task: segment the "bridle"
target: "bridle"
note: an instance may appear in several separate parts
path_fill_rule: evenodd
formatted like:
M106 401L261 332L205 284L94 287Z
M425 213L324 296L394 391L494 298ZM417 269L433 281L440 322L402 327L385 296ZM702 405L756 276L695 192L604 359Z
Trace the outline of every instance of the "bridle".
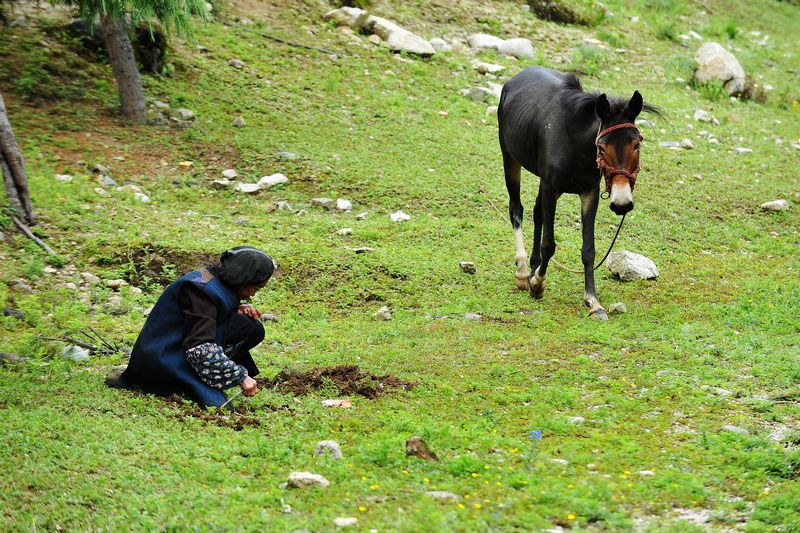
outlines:
M638 161L636 167L631 173L621 167L613 168L606 160L601 153L599 147L599 142L602 137L614 131L621 129L634 129L642 137L636 125L632 123L621 123L602 130L602 123L598 129L598 133L595 142L597 149L597 166L600 171L601 176L605 179L605 194L608 195L611 191L611 182L613 177L617 175L624 175L629 181L631 190L633 191L640 168Z

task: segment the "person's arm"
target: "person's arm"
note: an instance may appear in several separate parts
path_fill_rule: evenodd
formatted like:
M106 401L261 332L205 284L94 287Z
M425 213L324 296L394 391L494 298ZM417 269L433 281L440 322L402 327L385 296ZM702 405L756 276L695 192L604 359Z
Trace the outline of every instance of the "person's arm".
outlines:
M249 377L245 368L228 359L221 347L215 343L217 310L214 300L204 292L190 283L185 283L180 294L180 304L184 314L184 325L183 332L186 360L206 385L218 389L230 388L235 385L241 385L246 395L251 396L257 392L255 380Z

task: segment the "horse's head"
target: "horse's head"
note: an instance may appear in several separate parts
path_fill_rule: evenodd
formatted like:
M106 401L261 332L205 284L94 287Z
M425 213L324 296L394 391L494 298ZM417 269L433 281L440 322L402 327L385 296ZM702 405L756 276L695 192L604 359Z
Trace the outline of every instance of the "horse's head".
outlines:
M601 94L596 100L596 111L600 124L596 141L598 166L605 179L605 191L610 196L610 210L619 215L624 215L633 209L633 191L639 170L639 150L642 137L634 122L643 107L643 99L639 92L635 91L632 97L624 107L614 110L605 94Z

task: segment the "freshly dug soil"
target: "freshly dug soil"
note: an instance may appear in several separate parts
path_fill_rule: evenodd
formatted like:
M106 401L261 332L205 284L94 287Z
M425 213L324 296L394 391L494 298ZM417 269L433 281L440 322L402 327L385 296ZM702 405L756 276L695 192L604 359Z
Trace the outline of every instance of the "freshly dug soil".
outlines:
M262 420L259 416L259 412L254 407L244 404L234 405L233 410L223 409L203 409L197 406L186 406L182 399L169 397L166 401L166 405L179 409L175 414L177 419L195 418L213 424L239 431L247 427L259 427ZM260 411L283 411L292 412L292 408L288 406L268 406L259 406Z
M356 365L341 365L337 366L315 368L306 372L294 372L282 371L273 380L263 379L256 379L259 388L274 388L297 395L304 395L321 389L331 385L335 386L341 395L359 395L367 398L374 399L393 389L408 390L414 387L415 383L405 381L393 375L386 375L380 376L364 372Z

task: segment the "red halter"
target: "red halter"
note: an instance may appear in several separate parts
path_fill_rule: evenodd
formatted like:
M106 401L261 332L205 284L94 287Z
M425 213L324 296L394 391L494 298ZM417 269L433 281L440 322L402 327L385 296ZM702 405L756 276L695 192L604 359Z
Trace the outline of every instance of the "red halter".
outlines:
M631 173L621 167L615 168L610 165L602 155L599 149L599 142L600 138L610 133L619 129L634 129L641 135L636 125L632 123L622 123L607 128L603 130L599 130L596 138L597 154L597 165L600 170L601 176L605 178L606 193L611 193L611 180L616 175L624 175L629 181L631 189L633 191L640 168L637 161L637 166Z

